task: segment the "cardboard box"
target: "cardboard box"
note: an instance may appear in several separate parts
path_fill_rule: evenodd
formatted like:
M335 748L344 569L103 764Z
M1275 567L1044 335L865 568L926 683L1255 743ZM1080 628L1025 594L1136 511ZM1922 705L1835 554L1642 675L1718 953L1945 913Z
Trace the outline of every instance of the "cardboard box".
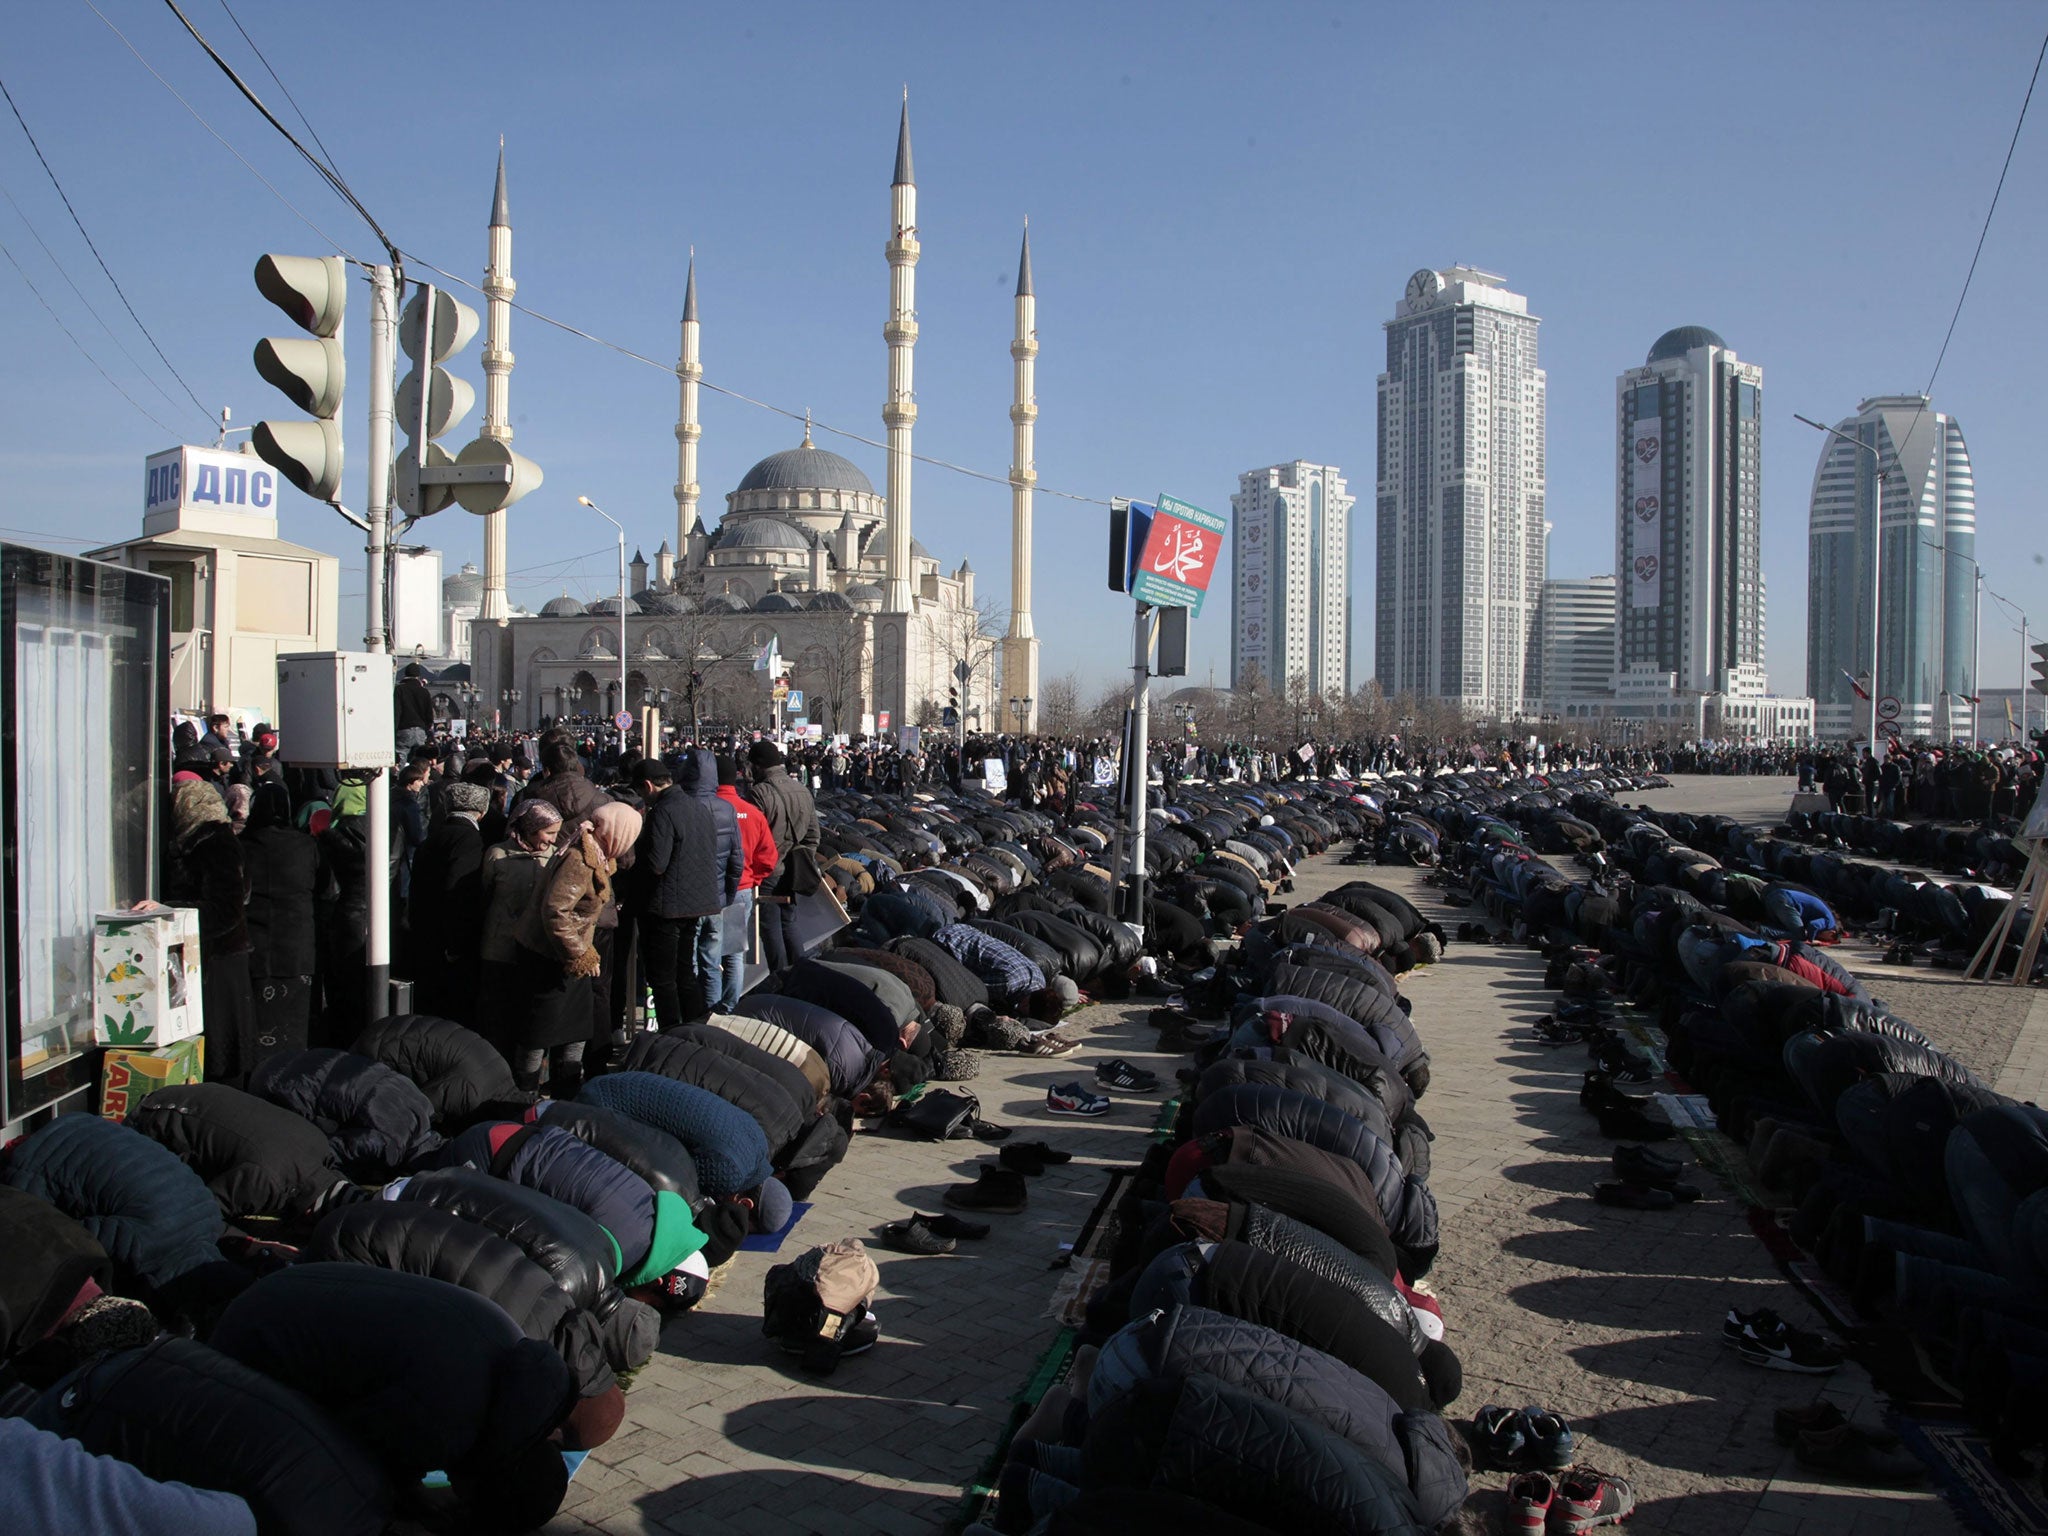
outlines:
M203 1081L204 1037L198 1037L152 1051L114 1046L105 1051L102 1059L100 1113L105 1118L121 1122L146 1095L160 1088Z
M147 911L108 912L96 915L94 942L94 1000L95 1038L100 1045L142 1048L162 1047L204 1033L198 911L191 908L156 907Z

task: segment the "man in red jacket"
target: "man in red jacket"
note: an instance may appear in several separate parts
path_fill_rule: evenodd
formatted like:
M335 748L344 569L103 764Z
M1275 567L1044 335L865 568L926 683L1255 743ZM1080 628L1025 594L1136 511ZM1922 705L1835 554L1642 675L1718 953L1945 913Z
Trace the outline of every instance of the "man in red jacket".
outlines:
M773 874L781 856L761 808L742 798L737 791L738 767L735 757L720 754L716 759L719 798L732 806L740 824L742 839L742 871L737 899L723 913L722 995L714 1002L719 1011L731 1012L742 996L744 965L750 949L756 888Z

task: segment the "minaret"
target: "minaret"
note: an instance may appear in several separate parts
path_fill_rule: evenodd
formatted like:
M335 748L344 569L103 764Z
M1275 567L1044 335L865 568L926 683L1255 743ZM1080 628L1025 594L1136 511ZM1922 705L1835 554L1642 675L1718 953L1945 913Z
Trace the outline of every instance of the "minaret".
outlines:
M906 86L891 191L892 233L885 252L891 271L891 313L884 332L889 358L888 396L883 412L888 441L886 485L888 532L884 612L908 614L912 607L911 559L912 529L912 429L918 412L914 400L912 362L918 327L915 319L914 280L920 249L916 236L916 203Z
M485 376L485 407L479 437L508 442L514 437L509 415L509 376L515 361L509 342L512 301L517 288L511 273L511 232L506 184L502 136L489 229L488 261L482 288L487 300L487 339L480 358ZM503 509L484 515L483 585L478 621L501 624L510 618L506 592L508 512Z
M1004 686L1010 698L1030 698L1024 725L1025 732L1036 732L1039 707L1039 647L1032 620L1033 492L1036 478L1034 456L1035 419L1035 360L1038 350L1035 326L1035 300L1027 219L1023 237L1015 297L1015 331L1010 350L1013 360L1013 461L1009 475L1012 494L1012 573L1009 629L1004 644Z
M681 323L681 351L676 371L680 382L679 420L675 430L678 447L678 478L673 491L677 506L677 549L688 562L692 549L692 536L698 529L697 507L701 489L697 479L697 456L701 427L698 420L698 392L703 372L700 359L700 333L694 272L694 248L691 249Z

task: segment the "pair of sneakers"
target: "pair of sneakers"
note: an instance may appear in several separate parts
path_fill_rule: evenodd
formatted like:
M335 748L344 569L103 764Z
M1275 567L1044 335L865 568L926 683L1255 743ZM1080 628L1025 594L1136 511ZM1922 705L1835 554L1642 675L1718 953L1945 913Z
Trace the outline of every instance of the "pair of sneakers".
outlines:
M1090 1092L1079 1081L1055 1086L1048 1088L1046 1104L1048 1112L1057 1115L1083 1117L1099 1117L1108 1113L1113 1105L1107 1096Z
M1562 1416L1534 1406L1515 1409L1497 1405L1485 1405L1474 1415L1467 1437L1473 1451L1475 1463L1498 1470L1563 1469L1571 1464L1575 1435Z
M1525 1472L1512 1479L1508 1487L1509 1531L1529 1536L1545 1532L1566 1536L1625 1520L1635 1510L1636 1498L1631 1481L1580 1463L1556 1475L1544 1470Z

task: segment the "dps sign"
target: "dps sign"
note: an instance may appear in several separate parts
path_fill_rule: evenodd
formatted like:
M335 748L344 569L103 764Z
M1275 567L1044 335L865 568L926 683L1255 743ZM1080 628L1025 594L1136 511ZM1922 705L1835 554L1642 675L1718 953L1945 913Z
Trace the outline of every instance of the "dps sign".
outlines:
M1138 562L1131 592L1136 601L1162 607L1186 607L1194 617L1199 614L1228 526L1223 518L1164 494L1158 500Z

